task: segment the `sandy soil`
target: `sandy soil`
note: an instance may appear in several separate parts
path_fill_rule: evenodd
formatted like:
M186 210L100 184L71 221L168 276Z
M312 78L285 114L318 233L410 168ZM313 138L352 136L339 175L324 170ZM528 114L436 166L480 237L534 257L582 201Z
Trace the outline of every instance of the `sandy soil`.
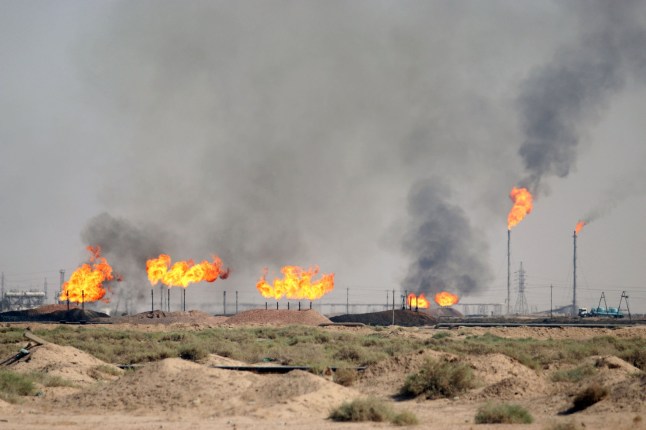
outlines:
M74 348L49 344L34 348L29 361L18 363L11 368L17 371L44 371L74 381L76 386L44 389L42 395L27 398L23 403L15 405L0 401L0 429L191 429L265 429L282 428L335 429L339 428L364 429L393 427L385 423L336 423L327 419L330 409L360 396L373 395L391 403L396 410L414 412L420 420L420 428L462 429L481 428L513 428L505 425L474 425L473 420L477 408L489 401L512 401L526 407L536 419L534 424L521 426L528 429L547 429L555 425L573 423L579 429L631 429L646 428L646 377L630 364L614 356L589 356L584 360L597 368L596 380L609 388L610 393L605 399L584 411L568 416L558 414L568 408L578 387L569 384L551 382L550 375L555 369L533 370L501 353L460 357L435 351L427 351L395 357L368 368L353 387L343 387L326 378L299 371L281 375L244 372L219 369L211 366L243 364L227 358L213 355L200 364L174 358L149 364L136 371L123 371ZM420 399L397 401L394 397L406 376L418 369L427 357L464 361L472 367L480 385L459 398L435 400ZM574 328L560 329L522 328L460 329L452 333L456 336L489 333L504 337L565 338L582 339L601 335L643 339L646 327L628 327L615 330ZM438 332L432 329L391 327L378 331L382 336L405 336L426 339ZM375 331L368 327L332 327L325 330L354 332ZM129 328L158 329L156 325L126 324Z

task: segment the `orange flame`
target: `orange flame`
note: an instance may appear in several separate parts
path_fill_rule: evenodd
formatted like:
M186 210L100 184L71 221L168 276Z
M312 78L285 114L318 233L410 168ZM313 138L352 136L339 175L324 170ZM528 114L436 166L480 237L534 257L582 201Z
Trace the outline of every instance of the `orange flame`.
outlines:
M306 299L313 300L318 299L334 289L334 273L321 275L321 279L317 280L312 280L319 272L318 266L306 270L297 266L286 266L281 269L281 273L284 275L284 279L274 279L273 286L266 282L267 268L257 283L256 287L263 297L268 298L273 298L278 300L284 296L289 299Z
M508 215L508 229L510 230L525 218L524 217L532 211L533 207L533 197L527 188L519 188L513 187L509 196L514 204Z
M429 302L424 295L425 294L421 294L417 296L411 292L408 296L407 300L410 308L429 308L430 304Z
M582 220L581 220L576 224L575 231L575 235L578 235L581 230L587 223L586 221Z
M158 258L148 260L146 264L147 274L150 282L153 286L160 282L168 286L180 286L185 288L190 284L204 281L207 282L214 282L217 278L226 279L229 274L229 269L223 270L221 258L213 255L213 262L203 261L201 263L195 264L192 260L175 262L171 268L171 257L165 254L161 254Z
M457 295L444 291L443 291L436 294L434 299L437 304L443 307L447 306L451 306L459 302L459 298Z
M108 304L109 299L103 299L107 291L103 287L103 283L114 279L113 270L105 258L100 256L101 250L99 246L93 247L89 245L86 249L91 253L90 262L92 264L85 263L73 272L69 280L63 284L59 300L79 303L84 302L92 302L102 300Z

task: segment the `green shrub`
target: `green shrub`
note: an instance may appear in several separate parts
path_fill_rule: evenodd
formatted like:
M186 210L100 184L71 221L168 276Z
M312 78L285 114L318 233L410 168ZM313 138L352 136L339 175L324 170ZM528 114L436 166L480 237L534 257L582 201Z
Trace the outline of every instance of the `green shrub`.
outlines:
M646 371L646 348L639 348L633 349L628 351L618 356L643 371Z
M179 353L179 357L183 359L197 362L197 361L205 359L209 354L207 350L201 345L197 344L190 344L192 345L187 345L180 348Z
M508 404L504 403L498 404L494 404L488 403L478 409L475 418L475 424L529 424L533 422L533 418L529 412L521 406L514 404Z
M392 423L399 426L404 426L415 425L419 424L419 420L414 413L408 411L404 411L395 415L391 420Z
M47 373L43 372L33 372L29 374L30 379L34 382L36 382L46 387L72 387L76 386L73 382L60 376L55 375L51 375Z
M11 403L14 403L18 401L18 396L24 396L33 395L36 390L33 379L28 375L18 373L7 370L0 370L0 398Z
M396 413L389 405L384 402L372 397L351 400L351 402L345 402L339 407L330 412L329 418L335 421L354 422L370 421L375 422L391 422L398 425L414 425L418 423L417 417L410 412Z
M607 388L604 387L599 384L595 383L587 387L576 395L573 400L573 405L569 412L575 412L583 410L589 407L598 402L607 396L608 392Z
M363 352L361 348L350 345L351 346L342 346L333 356L333 358L346 361L355 362L355 363L360 362L363 357Z
M451 337L451 334L447 331L439 331L432 336L432 338L438 340L443 339L449 337Z
M339 368L334 372L333 379L334 382L340 385L348 387L353 385L357 378L357 370L350 368Z
M586 364L585 365L579 366L572 369L565 370L561 370L557 371L552 374L551 378L553 382L579 382L586 378L596 374L596 369L592 365Z
M433 359L428 359L417 373L408 376L400 392L401 395L407 397L415 397L423 395L428 399L433 399L443 397L452 397L469 389L474 387L473 376L472 370L467 364L460 362L441 361Z

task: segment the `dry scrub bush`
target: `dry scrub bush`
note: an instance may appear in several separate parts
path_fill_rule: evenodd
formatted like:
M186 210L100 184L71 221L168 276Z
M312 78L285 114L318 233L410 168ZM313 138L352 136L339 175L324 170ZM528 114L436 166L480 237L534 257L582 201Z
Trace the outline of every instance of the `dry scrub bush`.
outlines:
M580 366L571 369L565 370L561 370L557 371L552 374L551 379L554 382L578 382L582 380L595 374L596 370L592 365L587 364Z
M423 395L428 399L432 399L444 397L453 397L475 386L473 379L473 373L471 368L465 363L431 359L427 359L418 372L408 376L400 392L403 397L415 397Z
M390 422L397 425L414 425L418 423L416 416L410 412L396 413L389 405L384 402L372 397L357 399L350 402L345 402L337 408L331 411L329 418L335 421L354 422L370 421L375 422Z
M8 402L13 403L18 402L19 396L24 396L33 395L36 389L32 377L6 370L0 370L0 398Z
M347 368L339 368L334 372L333 379L334 382L340 385L348 387L354 385L357 378L357 372L355 369Z
M533 418L529 412L521 406L514 404L508 404L504 403L498 404L494 404L488 403L478 409L475 418L475 424L529 424L533 422Z
M206 358L210 354L202 345L196 344L190 344L192 345L187 345L183 347L179 350L179 357L186 360L197 362Z

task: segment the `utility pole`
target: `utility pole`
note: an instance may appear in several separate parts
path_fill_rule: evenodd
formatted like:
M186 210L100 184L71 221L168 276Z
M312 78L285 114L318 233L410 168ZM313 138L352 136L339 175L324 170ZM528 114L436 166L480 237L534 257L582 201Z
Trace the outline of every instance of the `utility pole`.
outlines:
M224 290L223 293L223 313L226 317L226 290Z
M44 278L44 291L45 297L44 304L47 304L48 298L48 291L47 278Z
M349 288L347 288L346 295L346 314L349 314Z
M61 269L59 272L60 276L60 286L59 293L58 297L56 301L60 303L63 292L63 287L65 280L65 270Z
M238 292L236 289L235 296L235 308L236 312L235 312L237 315L238 311Z
M4 272L1 273L0 282L1 288L0 307L0 311L4 311L5 288L5 281Z
M553 285L550 285L550 319L554 318L553 317L553 301L552 303L553 295Z
M396 324L395 323L395 291L393 288L392 293L392 325Z

